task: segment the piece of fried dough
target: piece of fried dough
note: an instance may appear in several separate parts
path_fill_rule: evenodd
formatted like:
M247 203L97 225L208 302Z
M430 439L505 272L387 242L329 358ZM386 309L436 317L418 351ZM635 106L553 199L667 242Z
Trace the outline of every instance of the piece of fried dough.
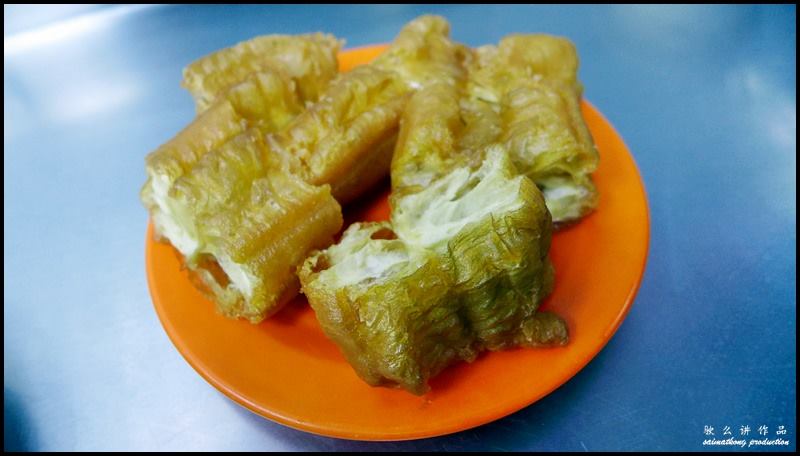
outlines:
M343 42L328 34L316 33L304 35L272 35L260 36L225 49L215 52L192 63L184 71L182 85L190 91L196 101L198 114L209 107L224 90L244 80L252 73L265 72L273 72L296 83L298 95L303 102L312 102L317 100L328 84L338 73L337 54Z
M548 255L553 224L541 193L531 180L517 172L505 147L493 141L480 145L480 138L493 139L496 135L478 131L488 123L464 124L459 101L465 96L462 84L445 82L426 86L413 95L404 114L399 139L392 165L392 223L351 227L336 246L314 253L300 269L301 286L327 335L335 341L361 377L371 385L396 385L418 395L428 390L428 379L455 361L471 361L481 350L495 350L518 346L562 345L568 340L566 324L555 315L538 313L539 304L552 290L553 270Z
M256 322L273 313L298 292L295 269L311 249L327 247L342 224L340 204L353 199L388 172L402 111L416 84L403 78L410 75L424 75L430 82L451 70L440 70L463 58L464 49L449 42L448 27L442 18L424 17L408 25L387 52L392 56L401 47L406 54L396 68L389 70L369 64L339 76L323 90L285 69L277 71L275 62L289 64L278 58L255 58L271 46L279 50L285 38L257 41L215 54L192 65L186 72L199 102L214 96L216 100L188 129L148 158L149 178L141 197L152 214L157 233L171 242L182 254L198 285L215 301L223 314ZM252 71L246 80L219 92L219 88L238 80L247 71ZM409 40L409 29L423 33L421 40ZM242 70L234 65L238 55L245 55ZM433 53L421 52L429 45L439 50ZM460 77L466 74L465 68L458 66Z
M468 82L468 101L478 111L497 113L494 123L498 141L505 145L518 169L534 181L542 190L555 223L559 225L573 222L591 212L597 204L598 196L590 175L597 169L599 157L591 136L580 111L581 86L577 79L578 59L574 46L566 39L548 35L536 34L532 35L512 35L505 38L496 46L485 46L477 49L475 58L471 61Z

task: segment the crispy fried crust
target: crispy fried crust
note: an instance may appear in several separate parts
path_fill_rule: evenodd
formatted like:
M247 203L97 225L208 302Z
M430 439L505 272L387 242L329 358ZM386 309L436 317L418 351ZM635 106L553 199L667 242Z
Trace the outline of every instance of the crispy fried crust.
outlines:
M275 73L296 83L301 101L315 102L327 86L328 82L335 77L338 71L338 64L336 56L343 42L328 34L317 33L305 35L292 36L286 35L272 35L260 36L208 55L194 62L185 69L182 85L192 94L196 101L198 114L208 108L225 89L240 82L253 73L264 72Z

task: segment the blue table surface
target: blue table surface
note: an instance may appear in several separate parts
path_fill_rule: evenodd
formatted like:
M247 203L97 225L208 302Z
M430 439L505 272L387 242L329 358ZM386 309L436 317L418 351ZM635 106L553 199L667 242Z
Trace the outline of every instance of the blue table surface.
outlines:
M702 450L707 425L718 439L726 438L725 425L738 440L743 425L751 427L750 439L766 426L767 438L790 440L790 445L765 449L795 449L796 425L796 6L648 6L445 6L245 6L4 8L4 445L6 449L54 450L389 450ZM224 397L194 372L169 341L152 307L142 260L147 215L137 196L144 177L143 157L186 125L195 115L190 95L178 87L183 67L202 55L259 34L327 31L347 39L349 47L389 41L406 21L429 11L449 18L455 38L471 45L490 43L511 32L548 32L569 37L579 49L585 94L617 127L638 163L649 197L652 229L648 266L634 307L608 346L572 380L535 404L499 421L454 435L408 442L352 442L308 434L262 419Z

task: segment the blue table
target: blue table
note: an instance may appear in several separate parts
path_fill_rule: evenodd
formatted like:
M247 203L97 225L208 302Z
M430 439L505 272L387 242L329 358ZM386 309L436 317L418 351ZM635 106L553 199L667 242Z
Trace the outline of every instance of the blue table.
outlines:
M790 440L789 446L760 449L795 449L796 426L796 7L698 6L640 7L469 7L381 6L113 7L48 10L4 7L4 445L6 449L54 450L279 450L460 450L702 450L704 439L740 437L741 427L749 425L751 439L766 425L768 438ZM474 46L496 41L509 32L546 32L568 36L579 48L586 96L615 124L635 156L647 188L653 224L649 261L636 304L613 340L583 371L545 399L498 422L450 436L411 442L381 443L342 441L299 432L257 417L224 397L198 376L171 345L152 308L144 274L143 249L147 214L138 201L145 154L180 130L194 115L191 97L178 87L183 66L209 52L259 34L327 31L347 39L350 46L389 41L405 22L426 11L442 14L452 22L454 38Z

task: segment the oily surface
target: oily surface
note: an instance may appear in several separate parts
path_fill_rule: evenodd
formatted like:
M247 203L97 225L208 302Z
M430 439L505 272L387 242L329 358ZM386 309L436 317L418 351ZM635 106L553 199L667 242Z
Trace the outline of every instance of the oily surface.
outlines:
M431 391L419 398L401 390L369 387L353 371L333 342L326 338L304 298L298 298L272 318L259 325L225 319L192 287L171 247L154 242L148 233L146 254L149 282L158 315L176 347L201 375L228 396L256 413L290 426L325 435L368 440L406 439L444 434L486 423L519 409L539 399L569 379L607 343L629 309L644 268L649 232L646 201L636 167L620 137L592 105L583 103L583 112L602 158L595 178L602 197L597 210L577 225L553 235L551 257L557 272L553 293L544 303L541 310L552 310L565 319L570 329L570 344L565 347L531 350L520 349L481 355L475 362L458 364L431 381ZM389 219L388 186L377 188L345 209L345 224L357 220L374 221ZM383 48L364 48L341 54L343 68L373 58ZM242 352L242 346L253 348Z

